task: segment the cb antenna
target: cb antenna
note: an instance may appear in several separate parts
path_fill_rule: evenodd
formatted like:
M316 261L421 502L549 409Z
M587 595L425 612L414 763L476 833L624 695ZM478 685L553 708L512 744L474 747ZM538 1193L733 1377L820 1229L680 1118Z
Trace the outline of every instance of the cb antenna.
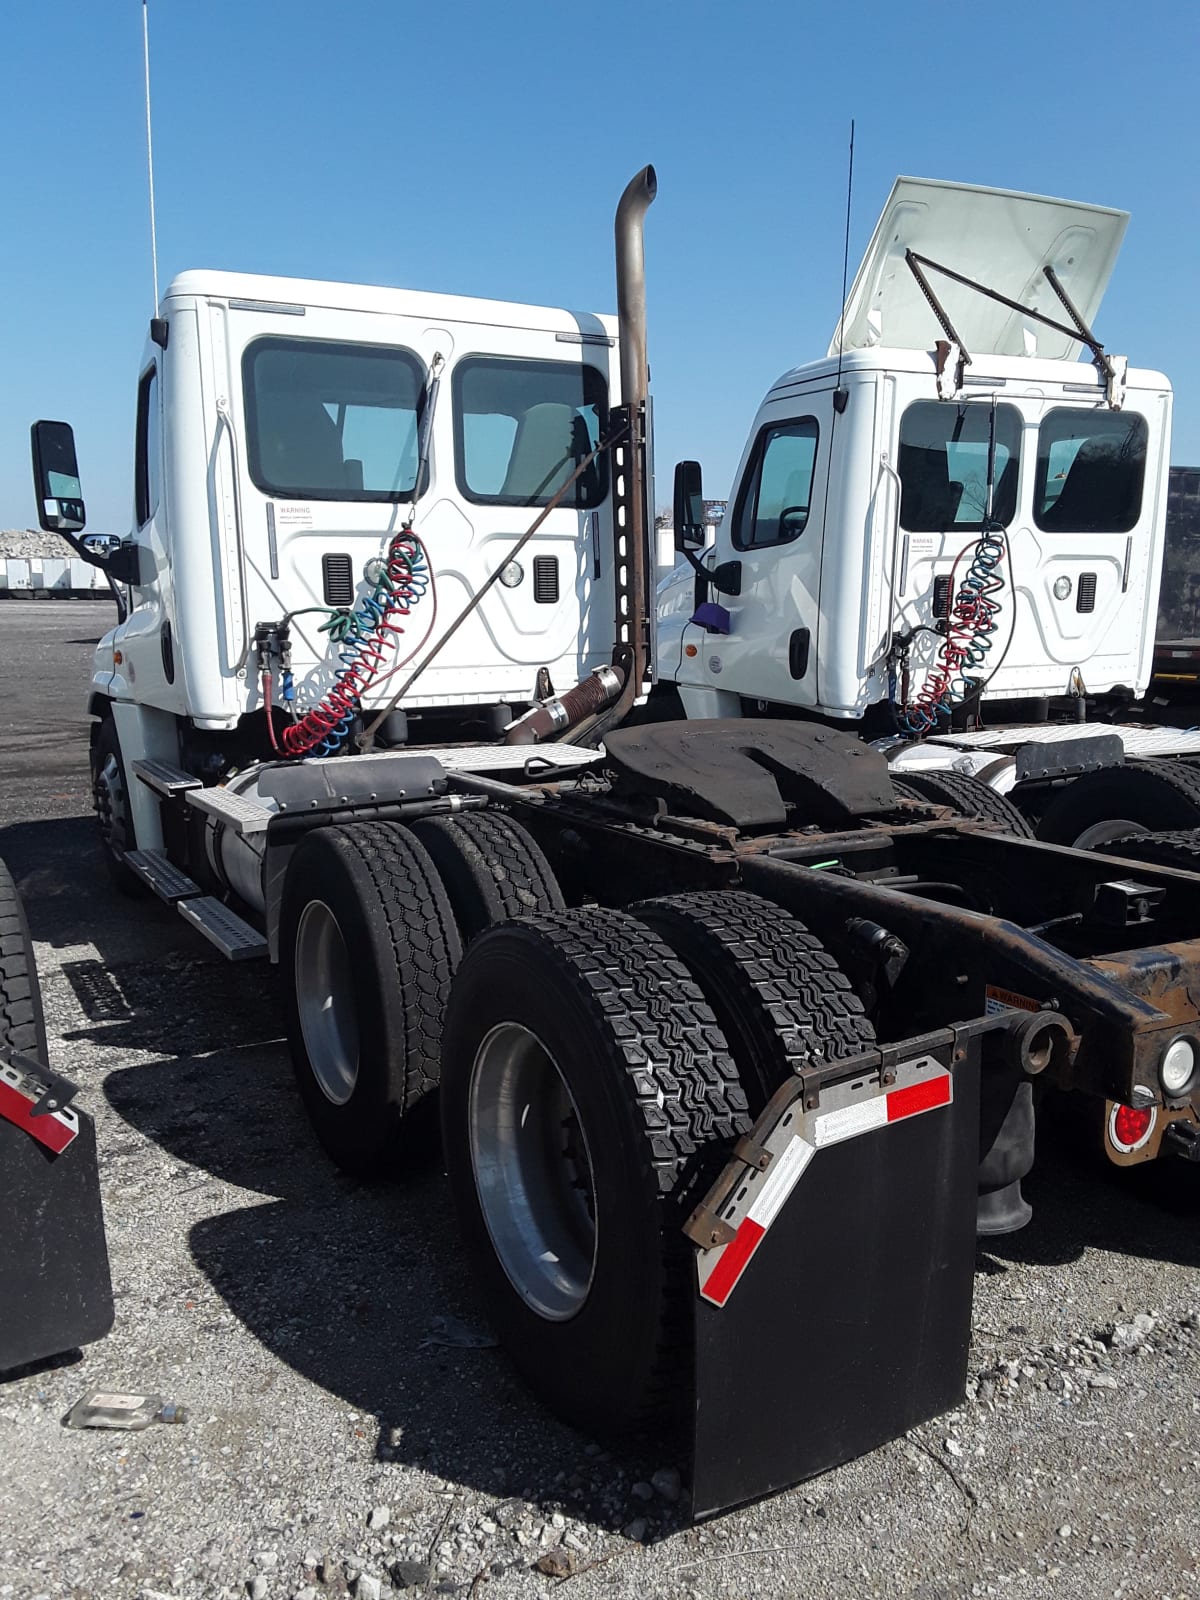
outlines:
M842 286L842 300L838 331L838 368L834 399L835 408L839 413L844 410L849 395L842 387L842 369L845 311L847 287L853 181L855 123L853 118L850 123L847 190L845 221Z
M150 67L148 33L148 0L142 0L143 48L145 99L146 138L150 233L154 301L152 315L157 318L159 301L155 203L152 137L150 87Z

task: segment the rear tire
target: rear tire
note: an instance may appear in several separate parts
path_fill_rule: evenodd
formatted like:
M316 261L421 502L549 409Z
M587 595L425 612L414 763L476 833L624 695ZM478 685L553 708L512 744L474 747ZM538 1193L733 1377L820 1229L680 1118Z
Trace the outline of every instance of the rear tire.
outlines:
M93 805L97 817L105 863L115 887L122 893L131 897L142 897L149 893L146 885L133 873L124 860L125 854L137 848L129 799L129 784L115 724L110 715L98 725L92 744L90 757Z
M896 793L906 798L915 798L950 807L958 816L1002 825L1007 832L1018 837L1033 838L1033 832L1027 820L1013 803L981 780L968 774L946 771L925 772L904 769L902 778L893 780Z
M564 909L565 901L548 861L529 833L509 816L481 810L453 818L432 817L413 823L410 829L430 855L442 878L465 943L489 926L505 920Z
M762 897L739 891L720 891L650 900L631 907L632 914L655 931L682 961L706 997L734 1055L752 1117L758 1117L775 1090L803 1065L853 1056L873 1047L876 1033L848 979L820 941L794 915Z
M626 913L587 909L507 923L480 934L466 953L453 987L446 1023L441 1099L444 1155L469 1259L492 1324L532 1390L560 1416L586 1430L612 1432L682 1415L690 1389L692 1250L680 1229L748 1120L736 1069L712 1012L682 964L652 932Z
M1135 861L1175 868L1200 874L1200 828L1196 829L1126 835L1094 848L1101 853L1108 853Z
M0 861L0 1045L35 1058L44 1065L48 1064L47 1044L40 988L29 930L22 905L9 870Z
M1064 788L1047 804L1038 831L1039 840L1084 849L1102 849L1130 835L1200 827L1200 770L1181 762L1137 761L1080 776Z
M300 1095L321 1144L341 1169L359 1178L375 1177L401 1153L414 1111L438 1084L443 1016L451 974L462 952L457 927L439 876L422 846L398 823L382 822L319 829L302 840L291 860L283 890L280 926L280 956L285 982L289 1042Z

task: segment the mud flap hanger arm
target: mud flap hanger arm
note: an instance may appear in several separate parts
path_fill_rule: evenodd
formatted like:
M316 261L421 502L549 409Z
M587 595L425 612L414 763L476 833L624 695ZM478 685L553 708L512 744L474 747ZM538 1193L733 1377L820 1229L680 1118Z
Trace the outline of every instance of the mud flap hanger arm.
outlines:
M984 1033L1012 1035L1009 1052L1018 1068L1021 1063L1020 1036L1031 1018L1012 1011L1002 1011L971 1022L952 1025L897 1043L869 1050L853 1060L839 1059L807 1067L787 1079L774 1094L750 1133L738 1139L724 1170L683 1226L684 1234L704 1251L730 1242L734 1229L720 1214L734 1190L749 1171L765 1172L774 1160L766 1140L796 1102L806 1111L818 1110L825 1082L844 1081L848 1076L877 1077L884 1090L896 1084L898 1066L920 1058L939 1061L950 1071L966 1059L970 1037Z
M1110 409L1120 410L1124 402L1128 363L1126 358L1109 356L1071 300L1052 266L1046 263L1041 270L1072 321L1069 326L908 248L904 257L947 338L936 345L939 399L954 399L961 388L963 369L971 360L923 270L927 268L1006 307L1086 345L1105 380L1106 400ZM947 383L945 374L953 366L953 383Z
M78 1091L77 1086L70 1080L54 1072L39 1060L5 1046L0 1046L0 1062L21 1074L29 1090L36 1091L38 1096L29 1112L31 1118L69 1110Z

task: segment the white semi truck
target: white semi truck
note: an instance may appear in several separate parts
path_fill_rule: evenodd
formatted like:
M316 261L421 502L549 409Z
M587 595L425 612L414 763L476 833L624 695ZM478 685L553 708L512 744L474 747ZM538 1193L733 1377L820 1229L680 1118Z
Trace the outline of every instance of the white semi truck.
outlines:
M115 871L157 893L229 957L278 963L298 1088L316 1133L333 1160L362 1177L400 1165L436 1103L453 1194L482 1299L532 1389L571 1421L606 1430L652 1422L691 1430L691 1508L700 1516L822 1470L957 1402L964 1382L976 1230L1006 1232L1028 1220L1019 1180L1031 1163L1034 1087L1047 1082L1089 1097L1118 1164L1200 1154L1200 877L1019 838L1002 798L999 827L895 788L884 756L859 737L812 721L768 717L653 720L652 551L642 220L657 185L648 167L627 186L616 215L618 321L407 295L367 314L367 292L325 288L266 305L243 281L178 279L153 326L140 386L137 529L129 542L91 554L132 591L130 614L100 644L91 691L97 812ZM33 427L39 517L79 545L86 517L70 428L42 422ZM802 1348L821 1361L822 1382L792 1409L779 1403L778 1372ZM789 489L779 517L812 513Z
M1013 802L1046 840L1092 846L1152 831L1200 826L1200 732L1128 722L1131 705L1150 685L1164 541L1172 395L1167 377L1107 354L1090 333L1128 221L1125 212L1024 194L902 177L895 185L866 251L826 356L782 375L760 406L735 478L730 508L704 558L708 576L682 563L658 595L658 671L676 682L687 716L808 715L882 741L894 769L938 799L960 799L957 774L975 775ZM694 463L682 483L676 534L683 552L701 547L688 506L704 492Z

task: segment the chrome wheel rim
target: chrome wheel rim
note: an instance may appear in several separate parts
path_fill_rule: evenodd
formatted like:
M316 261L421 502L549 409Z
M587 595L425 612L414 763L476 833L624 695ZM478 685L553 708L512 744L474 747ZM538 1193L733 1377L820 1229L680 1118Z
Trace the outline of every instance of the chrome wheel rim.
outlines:
M1074 848L1083 850L1094 849L1118 839L1132 835L1141 836L1151 831L1142 825L1127 819L1107 819L1084 830L1074 842Z
M536 1036L518 1023L503 1023L492 1029L480 1045L472 1069L468 1111L471 1155L477 1192L492 1244L513 1288L533 1311L549 1321L565 1321L577 1314L586 1301L594 1275L597 1245L595 1187L592 1159L576 1103L555 1060Z
M295 991L301 1029L309 1065L322 1092L334 1105L344 1105L350 1098L358 1081L359 1041L350 974L350 960L335 913L321 900L312 900L304 907L297 930L295 956Z

